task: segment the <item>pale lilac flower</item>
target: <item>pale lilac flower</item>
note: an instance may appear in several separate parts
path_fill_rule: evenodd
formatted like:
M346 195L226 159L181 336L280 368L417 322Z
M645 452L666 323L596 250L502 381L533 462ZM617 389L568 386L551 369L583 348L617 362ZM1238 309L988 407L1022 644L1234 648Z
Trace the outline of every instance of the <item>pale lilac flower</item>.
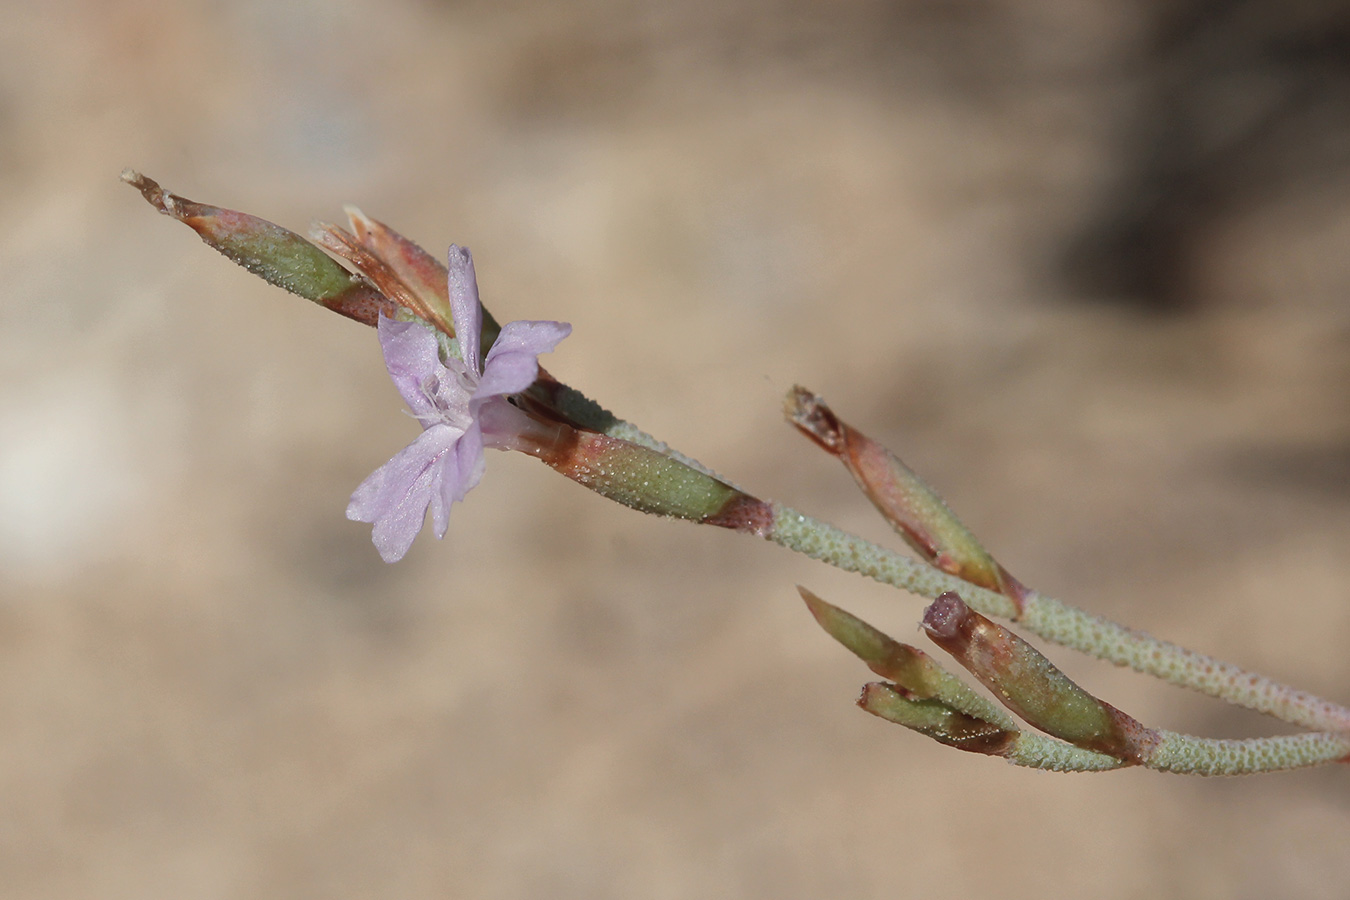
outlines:
M505 398L528 388L538 376L538 354L551 351L572 330L569 324L550 321L519 321L506 324L486 355L480 362L480 334L482 315L472 258L467 249L452 245L449 252L449 302L462 359L441 360L436 332L420 321L401 322L381 316L377 328L389 375L424 430L420 436L372 474L354 492L346 512L350 520L373 523L372 540L384 561L393 563L404 556L422 526L428 506L437 538L445 536L450 507L478 483L484 471L483 447L508 448L531 421Z

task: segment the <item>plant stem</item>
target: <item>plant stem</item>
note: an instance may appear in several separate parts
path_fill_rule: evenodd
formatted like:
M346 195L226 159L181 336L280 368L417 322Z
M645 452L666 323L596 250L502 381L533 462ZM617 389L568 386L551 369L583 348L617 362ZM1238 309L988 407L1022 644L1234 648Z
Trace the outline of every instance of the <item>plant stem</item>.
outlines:
M1313 733L1242 740L1207 739L1160 730L1161 741L1141 765L1146 768L1176 774L1211 776L1233 776L1268 773L1309 767L1345 760L1350 756L1350 736L1333 733ZM1135 764L1099 752L1080 748L1054 738L1029 732L1020 732L1016 739L1001 755L1013 765L1064 772L1093 772L1129 767Z
M1143 764L1152 769L1180 774L1219 775L1244 775L1302 768L1350 759L1350 735L1343 733L1309 733L1242 740L1208 739L1159 730L1162 739Z

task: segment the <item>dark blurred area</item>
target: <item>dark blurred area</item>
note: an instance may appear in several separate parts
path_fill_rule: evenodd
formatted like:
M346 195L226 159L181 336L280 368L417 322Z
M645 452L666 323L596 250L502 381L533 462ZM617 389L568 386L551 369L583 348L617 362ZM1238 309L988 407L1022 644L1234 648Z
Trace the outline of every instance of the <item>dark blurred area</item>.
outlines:
M473 247L485 301L500 318L570 320L575 331L546 362L550 372L749 489L899 547L843 473L780 420L782 393L801 382L927 477L1008 568L1036 589L1343 702L1350 700L1350 488L1350 129L1346 3L791 0L541 2L68 0L11 9L0 35L0 502L0 893L28 898L237 897L768 898L1008 896L1341 898L1350 879L1350 797L1342 768L1222 782L1132 772L1059 778L956 752L866 716L851 704L869 673L817 630L792 589L797 583L911 641L922 603L730 533L638 517L517 454L495 454L440 543L424 535L401 564L386 567L344 509L353 487L414 436L369 332L252 279L144 204L116 175L129 165L194 199L246 210L298 230L353 203L438 253L452 241ZM1273 733L1277 724L1048 648L1075 680L1149 724L1221 737Z
M1160 312L1186 311L1207 300L1194 273L1214 232L1252 208L1288 200L1321 206L1328 186L1344 187L1350 162L1350 5L1343 2L1240 0L1152 4L1136 53L1106 75L1130 98L1122 110L1117 168L1064 255L1069 287L1084 296Z

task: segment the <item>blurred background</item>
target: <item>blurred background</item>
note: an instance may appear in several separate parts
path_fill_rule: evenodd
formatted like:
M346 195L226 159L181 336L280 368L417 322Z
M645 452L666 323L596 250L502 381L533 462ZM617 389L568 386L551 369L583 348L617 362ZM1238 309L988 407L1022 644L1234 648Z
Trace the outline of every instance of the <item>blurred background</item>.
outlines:
M1181 779L1138 771L1057 777L946 749L852 707L867 670L815 628L793 589L799 582L904 638L914 638L921 602L720 530L638 517L517 454L492 454L487 478L454 513L444 543L423 536L401 564L386 567L344 510L351 488L416 434L385 374L372 333L258 281L152 210L116 176L131 165L191 198L249 211L299 230L354 203L440 254L452 240L474 248L484 299L500 318L562 318L576 331L546 363L553 373L750 489L895 544L842 470L780 421L781 395L801 381L927 476L1016 576L1039 590L1342 701L1350 695L1350 2L998 0L661 2L58 0L8 8L0 41L0 486L0 885L13 897L970 898L996 888L1000 896L1342 898L1350 876L1350 782L1342 768L1237 780ZM1222 737L1274 733L1280 725L1063 652L1051 654L1088 688L1152 724Z

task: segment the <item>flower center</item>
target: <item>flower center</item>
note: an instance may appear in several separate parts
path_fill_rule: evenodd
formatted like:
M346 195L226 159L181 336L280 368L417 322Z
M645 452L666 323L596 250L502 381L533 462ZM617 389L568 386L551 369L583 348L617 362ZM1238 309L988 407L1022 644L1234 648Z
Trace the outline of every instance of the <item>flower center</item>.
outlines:
M451 364L441 374L431 373L419 385L419 391L426 401L425 411L412 413L426 429L438 424L444 424L461 431L466 431L473 422L468 403L478 388L478 377L457 360L451 360Z

